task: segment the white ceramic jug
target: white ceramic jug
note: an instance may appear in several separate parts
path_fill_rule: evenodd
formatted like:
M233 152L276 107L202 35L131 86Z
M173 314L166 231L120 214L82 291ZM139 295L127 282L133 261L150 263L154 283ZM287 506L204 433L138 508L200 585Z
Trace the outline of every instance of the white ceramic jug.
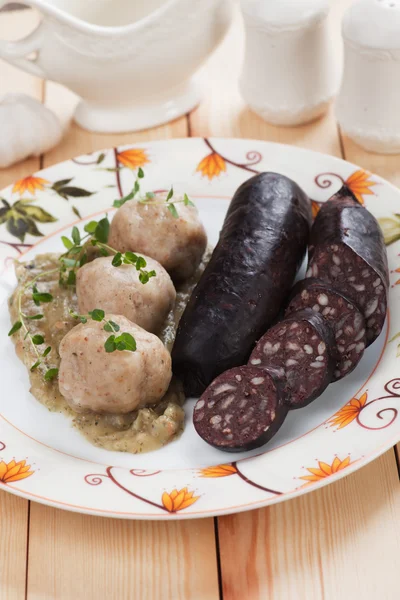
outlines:
M26 3L39 9L44 17L37 29L24 39L16 42L0 41L0 57L35 75L61 83L80 96L83 100L77 107L75 119L85 129L104 132L118 132L148 128L175 118L191 110L199 101L199 91L192 79L193 74L221 40L230 23L232 12L232 0L27 0ZM37 53L33 59L26 57L33 52ZM8 1L0 0L0 8Z

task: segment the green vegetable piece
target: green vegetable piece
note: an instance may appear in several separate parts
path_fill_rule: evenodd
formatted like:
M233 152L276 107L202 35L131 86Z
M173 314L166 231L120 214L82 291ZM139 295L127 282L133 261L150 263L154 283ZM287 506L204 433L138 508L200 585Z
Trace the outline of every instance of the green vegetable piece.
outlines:
M66 285L70 285L74 286L76 283L76 274L74 270L70 270L68 274L68 279L67 277Z
M73 248L74 244L70 239L65 236L61 236L61 239L65 247L69 250L72 248Z
M92 320L100 322L104 319L105 315L104 311L100 309L94 309L93 311L89 311L89 313L88 313L92 319Z
M44 351L42 354L42 357L46 357L51 351L51 346L48 346Z
M169 203L167 207L169 211L172 215L175 218L179 218L179 215L175 206L173 203Z
M149 279L156 276L156 272L154 270L149 272L145 271L140 272L139 277L139 281L143 284L144 284L148 283Z
M32 372L36 370L39 365L41 364L41 360L40 359L38 360L30 367L30 371Z
M122 262L122 255L119 251L113 258L112 261L112 265L116 267L117 267L121 266Z
M35 314L37 315L27 316L24 315L24 317L28 320L39 320L43 318L45 316L42 314Z
M46 381L50 381L57 377L58 375L58 369L56 368L52 368L46 371L44 378Z
M150 200L154 198L155 196L156 195L152 192L147 192L145 196L147 200Z
M104 345L104 347L107 353L110 353L115 351L116 350L115 337L116 336L112 335L108 337Z
M183 198L183 202L185 206L190 206L194 207L195 205L189 198L187 194L185 193Z
M33 336L32 336L31 340L34 345L39 345L44 343L44 337L41 335L37 334Z
M107 321L104 326L104 330L107 332L118 332L120 329L119 325L112 321Z
M99 221L96 227L94 234L95 238L100 242L106 244L108 240L110 224L107 216Z
M34 303L38 306L42 303L48 303L52 301L53 300L53 296L49 293L43 292L39 292L36 285L34 286L33 287L33 292L32 296Z
M14 323L12 327L8 333L8 336L12 336L15 333L22 327L22 322L20 321L18 321Z
M142 178L144 178L144 172L142 168L140 166L137 173L137 177L141 179Z
M147 263L143 256L138 256L136 262L136 269L139 270L147 266Z
M118 350L136 351L136 342L134 338L131 334L127 333L122 333L117 338L116 336L114 341Z
M130 251L126 251L124 255L124 263L126 260L126 264L136 264L138 259L138 256L134 253Z
M85 265L88 261L88 257L86 252L84 252L84 253L81 257L79 262L79 266L81 267Z
M96 221L91 221L84 226L84 231L90 234L96 233L95 232L96 228L98 224L98 222Z
M169 192L168 193L166 200L166 202L170 202L168 201L173 197L174 191L173 192L173 188L171 185L171 188Z
M75 245L79 245L81 241L81 238L80 233L77 227L75 225L72 229L72 233L71 236L73 241Z

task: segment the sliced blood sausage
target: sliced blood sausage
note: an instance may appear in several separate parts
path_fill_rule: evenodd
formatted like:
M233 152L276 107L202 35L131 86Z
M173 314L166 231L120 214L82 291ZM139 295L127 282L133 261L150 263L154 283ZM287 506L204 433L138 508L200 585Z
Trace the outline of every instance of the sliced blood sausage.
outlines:
M367 323L367 345L371 344L378 337L383 327L387 310L387 295L389 284L389 276L386 250L382 233L378 223L374 216L360 204L348 188L344 187L321 207L312 229L309 250L309 264L306 277L316 277L331 283L333 287L344 293L361 308Z
M282 321L273 327L260 339L249 360L249 365L260 367L272 367L278 372L283 382L284 402L288 404L290 408L299 408L305 406L321 395L332 380L337 357L337 351L334 337L331 327L324 317L308 308L291 314Z
M198 434L208 443L216 448L228 451L244 451L259 447L269 441L281 426L289 409L283 405L279 380L274 377L273 373L263 369L246 366L234 368L218 376L209 386L197 402L194 409L193 418L194 426Z
M309 308L321 314L331 325L335 336L338 353L338 358L333 377L333 381L339 380L354 370L363 356L366 345L366 326L364 316L353 302L343 294L333 289L331 285L321 280L310 278L299 282L293 288L290 301L286 310L286 316L296 311Z
M233 198L224 222L219 241L205 270L181 318L172 352L173 371L183 381L186 395L200 395L216 376L232 367L241 365L247 361L255 342L276 318L283 303L286 299L298 269L302 262L308 241L311 219L311 204L309 199L296 183L284 176L274 173L264 173L251 178L239 187Z

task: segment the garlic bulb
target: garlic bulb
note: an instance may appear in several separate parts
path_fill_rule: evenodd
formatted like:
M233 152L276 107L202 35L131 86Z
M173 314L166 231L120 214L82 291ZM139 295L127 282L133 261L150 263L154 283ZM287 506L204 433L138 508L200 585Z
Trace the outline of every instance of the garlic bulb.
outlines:
M36 156L49 150L62 140L62 128L57 118L51 111L36 100L24 94L18 93L8 93L0 101L0 168L5 168L32 155Z

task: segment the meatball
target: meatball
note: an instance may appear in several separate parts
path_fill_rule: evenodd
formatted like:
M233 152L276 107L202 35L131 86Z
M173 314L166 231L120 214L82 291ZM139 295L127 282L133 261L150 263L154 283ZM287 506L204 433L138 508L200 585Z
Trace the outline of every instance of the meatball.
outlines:
M142 284L139 279L139 273L133 265L122 265L116 268L112 264L112 257L104 257L98 258L80 268L77 273L76 286L80 314L86 314L93 309L98 308L110 313L122 315L146 330L155 333L160 331L169 312L173 308L176 295L175 289L170 277L163 267L151 258L144 256L147 263L146 270L153 270L157 273L146 284Z
M157 403L166 394L172 375L170 355L158 338L122 316L109 314L105 318L118 323L121 332L129 333L135 338L137 347L135 352L124 350L107 353L104 347L105 342L111 333L104 331L104 322L90 321L84 324L79 324L69 331L62 340L59 349L61 360L59 371L59 390L74 411L121 414L130 412L140 407Z
M193 275L201 261L207 244L207 236L196 207L186 206L182 203L176 205L178 218L174 217L167 208L165 200L167 195L159 193L148 203L141 203L134 200L126 202L115 214L110 226L109 245L122 252L128 251L135 251L146 254L161 263L175 281L182 281ZM150 202L159 202L159 204L154 204Z

